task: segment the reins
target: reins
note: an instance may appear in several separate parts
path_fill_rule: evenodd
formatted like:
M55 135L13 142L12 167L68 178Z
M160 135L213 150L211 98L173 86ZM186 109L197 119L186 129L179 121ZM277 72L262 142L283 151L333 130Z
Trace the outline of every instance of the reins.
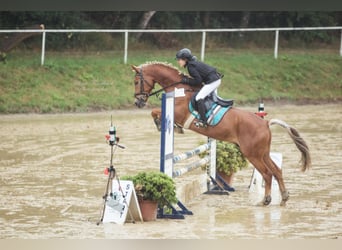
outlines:
M152 90L156 87L153 85L152 85L145 80L143 76L142 69L141 67L140 72L137 72L136 75L140 77L140 92L139 94L135 94L135 98L138 95L145 95L146 97L150 97L155 95L158 99L160 93L164 91L168 88L176 86L179 84L182 84L182 82L176 82L162 88L151 93L149 93L145 92L144 87L144 83L146 83ZM195 90L191 88L189 89L185 89L185 91L190 92L195 92Z
M170 87L172 87L182 83L183 82L177 82L173 83L168 86L162 88L149 94L148 96L150 97L156 95L158 97L160 93L164 91L166 89ZM154 87L153 88L154 90Z

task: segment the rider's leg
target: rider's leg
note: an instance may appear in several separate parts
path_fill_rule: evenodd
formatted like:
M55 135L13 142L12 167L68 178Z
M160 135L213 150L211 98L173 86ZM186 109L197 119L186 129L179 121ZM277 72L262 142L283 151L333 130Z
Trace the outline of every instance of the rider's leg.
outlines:
M203 127L207 126L206 121L206 110L205 103L204 99L200 99L197 101L198 111L200 116L200 120L198 125L197 126Z
M218 79L218 80L211 83L203 86L197 95L196 98L197 103L198 107L198 111L200 115L200 123L204 124L201 126L207 126L206 122L206 118L205 116L206 112L204 100L206 97L217 89L221 83L221 79Z
M219 79L209 84L204 85L199 92L196 97L196 101L200 100L201 99L205 99L205 97L206 97L214 91L219 87L221 83L221 79Z

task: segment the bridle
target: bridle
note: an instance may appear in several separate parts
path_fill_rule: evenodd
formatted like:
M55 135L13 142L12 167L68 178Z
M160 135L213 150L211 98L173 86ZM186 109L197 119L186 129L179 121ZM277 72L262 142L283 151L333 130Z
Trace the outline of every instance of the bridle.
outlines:
M151 84L147 81L144 78L142 70L142 67L141 67L139 72L136 72L136 76L139 76L140 80L139 78L140 89L140 93L135 93L134 97L137 98L141 98L142 95L146 100L149 96L151 96L151 94L145 91L144 87L144 83L145 83L152 89L150 90L154 89L154 83L153 85Z

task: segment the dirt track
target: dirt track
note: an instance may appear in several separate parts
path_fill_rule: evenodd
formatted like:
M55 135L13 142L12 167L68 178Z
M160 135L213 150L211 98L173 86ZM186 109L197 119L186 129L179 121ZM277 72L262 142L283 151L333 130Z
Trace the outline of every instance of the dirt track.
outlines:
M186 205L195 213L184 220L157 220L156 222L119 225L111 224L96 226L102 207L102 197L107 177L102 172L108 166L110 147L106 145L104 136L109 128L111 113L122 143L126 145L128 149L116 151L115 166L120 175L159 168L159 134L155 129L148 110L115 111L106 113L51 115L0 115L0 187L0 238L235 238L342 238L342 167L342 109L340 105L307 106L295 106L285 105L266 109L269 113L268 117L281 119L297 128L308 143L312 153L313 168L309 172L301 173L297 163L300 158L298 151L285 131L277 127L272 128L273 136L272 150L283 153L283 167L285 182L291 195L288 205L284 208L274 204L266 208L254 206L258 198L248 193L248 187L252 171L251 167L236 174L235 185L236 191L229 196L215 196L201 195ZM192 148L207 139L189 131L184 135L177 135L175 146L178 153ZM253 111L256 107L244 108Z

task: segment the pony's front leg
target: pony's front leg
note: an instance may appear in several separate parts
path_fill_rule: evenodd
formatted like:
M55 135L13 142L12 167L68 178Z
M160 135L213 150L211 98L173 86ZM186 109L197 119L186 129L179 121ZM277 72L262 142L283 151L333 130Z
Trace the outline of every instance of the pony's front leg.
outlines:
M159 131L161 131L161 109L157 108L153 109L152 110L151 115L158 130Z
M155 124L159 132L160 130L161 132L161 109L157 108L153 109L152 110L151 115L153 118ZM176 133L184 134L184 132L183 128L175 124L174 123L174 128Z

